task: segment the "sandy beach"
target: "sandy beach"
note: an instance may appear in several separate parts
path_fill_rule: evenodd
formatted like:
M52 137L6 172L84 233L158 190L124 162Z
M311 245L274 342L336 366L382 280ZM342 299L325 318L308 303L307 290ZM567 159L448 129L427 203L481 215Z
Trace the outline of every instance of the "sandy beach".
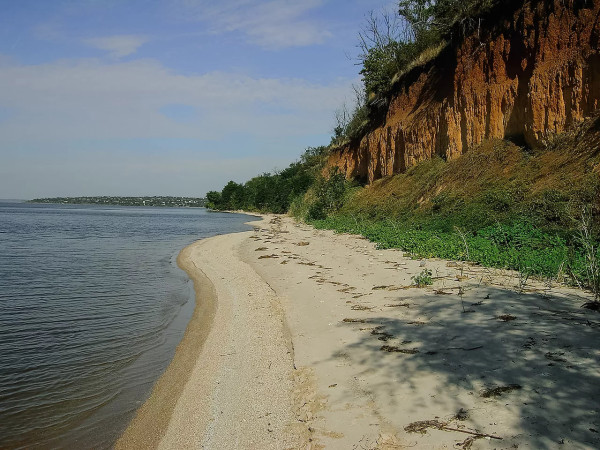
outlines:
M350 449L441 448L600 448L600 314L580 307L590 298L585 293L548 282L524 280L514 273L441 260L413 260L397 250L381 250L360 237L321 231L281 216L267 216L253 224L254 231L214 237L194 243L181 252L178 262L195 282L197 307L173 361L115 448L299 449L312 448ZM432 271L433 285L415 288L413 278L425 270Z

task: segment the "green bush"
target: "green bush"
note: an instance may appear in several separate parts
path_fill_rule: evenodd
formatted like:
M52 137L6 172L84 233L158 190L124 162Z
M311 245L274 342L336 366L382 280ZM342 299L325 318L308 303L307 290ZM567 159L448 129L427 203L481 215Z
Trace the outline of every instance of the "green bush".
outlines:
M423 287L428 286L433 284L432 273L432 271L427 269L423 269L418 275L411 277L411 279L416 287Z
M207 193L208 207L217 210L234 210L241 209L252 211L279 213L286 213L295 199L303 197L318 177L326 158L328 147L309 147L301 157L299 161L292 164L280 172L274 174L266 173L253 178L241 185L231 180L220 192L212 191Z
M307 207L307 220L320 220L324 219L329 215L338 211L343 204L349 185L344 176L337 167L331 169L328 177L318 177L313 188L314 192Z

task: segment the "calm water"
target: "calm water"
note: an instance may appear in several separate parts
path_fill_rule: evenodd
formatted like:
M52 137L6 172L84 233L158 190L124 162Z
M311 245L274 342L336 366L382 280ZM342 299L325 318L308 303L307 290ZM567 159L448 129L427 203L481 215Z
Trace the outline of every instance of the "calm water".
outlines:
M142 208L0 203L0 448L109 448L126 426L136 409L147 397L153 384L169 363L194 308L193 286L183 271L176 266L176 256L184 246L202 237L249 229L243 224L250 217L241 215L210 213L203 209L167 208Z

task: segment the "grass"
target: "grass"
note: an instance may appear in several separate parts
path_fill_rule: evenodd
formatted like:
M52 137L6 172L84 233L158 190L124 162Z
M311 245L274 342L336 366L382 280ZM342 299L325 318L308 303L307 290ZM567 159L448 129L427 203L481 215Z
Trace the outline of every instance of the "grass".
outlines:
M597 297L600 290L600 220L600 114L587 120L572 130L548 140L544 148L534 149L523 148L509 141L495 140L485 142L454 160L445 161L440 158L419 162L404 173L378 180L368 187L353 188L340 209L324 218L312 222L315 227L362 235L377 244L379 248L399 248L419 259L433 257L474 262L490 267L517 270L525 284L530 276L563 281L570 280L573 284L591 289ZM581 210L588 212L583 220Z
M476 232L464 232L462 235L455 231L444 232L434 228L420 229L399 221L359 220L355 217L336 215L312 223L316 228L331 229L345 233L359 234L378 244L378 248L399 248L419 259L435 257L454 260L467 260L490 267L513 269L527 274L556 279L563 267L568 266L574 275L579 279L585 278L586 257L583 249L568 241L561 236L540 230L530 223L517 221L511 224L497 224L480 229Z

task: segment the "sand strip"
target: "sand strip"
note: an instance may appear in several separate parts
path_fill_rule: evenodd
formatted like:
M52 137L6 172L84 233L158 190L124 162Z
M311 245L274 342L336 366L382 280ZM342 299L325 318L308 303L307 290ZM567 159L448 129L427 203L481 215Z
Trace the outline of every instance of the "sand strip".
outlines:
M213 284L195 264L192 258L194 250L199 244L198 242L184 248L177 257L177 263L188 275L194 284L196 303L195 309L181 341L176 350L173 360L154 386L150 397L137 412L135 417L117 443L115 449L136 448L157 448L160 441L165 433L177 401L180 396L193 368L201 353L203 345L212 327L216 308L216 296Z
M250 232L211 238L189 246L190 275L202 271L212 283L217 300L210 333L201 338L184 371L167 372L154 389L173 382L179 386L161 413L154 393L118 445L131 448L287 449L306 448L429 448L600 448L600 315L580 307L587 299L585 294L555 284L521 280L517 274L441 260L415 261L396 250L380 250L360 237L316 230L285 217L267 216ZM413 286L414 277L429 270L434 284L420 288ZM190 321L190 334L196 326L208 331L207 322ZM174 362L187 356L178 349Z
M239 246L250 238L250 232L208 238L191 245L183 251L179 263L189 274L198 290L198 308L175 355L173 362L157 384L150 399L143 407L117 444L117 448L248 448L265 449L300 448L308 438L307 426L295 419L293 350L283 311L274 290L238 257Z

